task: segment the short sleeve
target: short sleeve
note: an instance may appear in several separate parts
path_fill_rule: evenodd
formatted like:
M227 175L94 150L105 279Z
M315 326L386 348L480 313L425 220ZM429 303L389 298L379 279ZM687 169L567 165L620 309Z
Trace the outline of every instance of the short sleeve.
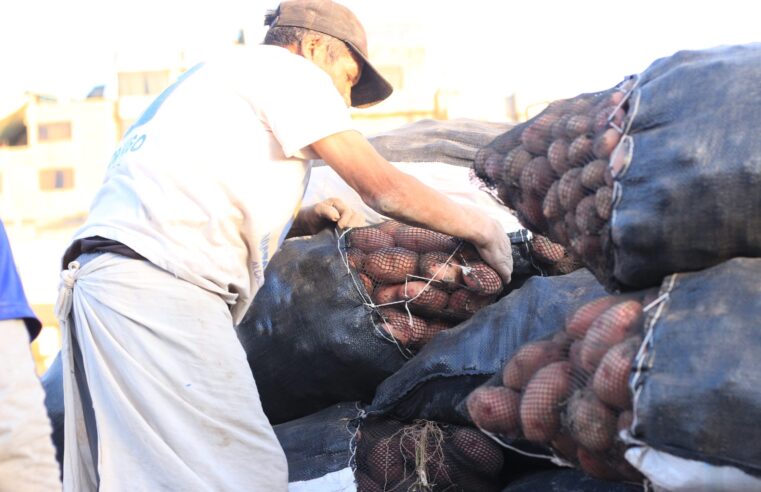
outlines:
M286 157L293 157L302 149L323 138L341 132L353 129L353 125L349 111L335 86L327 73L311 62L282 48L262 45L260 48L270 48L266 56L262 58L267 66L261 68L260 75L255 85L257 90L250 95L254 107L280 144Z

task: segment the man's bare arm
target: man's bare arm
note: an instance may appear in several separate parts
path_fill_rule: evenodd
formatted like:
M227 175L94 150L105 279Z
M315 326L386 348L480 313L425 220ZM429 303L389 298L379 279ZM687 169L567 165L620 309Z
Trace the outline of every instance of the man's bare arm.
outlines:
M456 203L437 191L425 185L414 177L400 171L385 160L358 131L346 131L329 136L312 144L313 150L335 170L360 196L370 207L382 214L410 224L414 224L464 239L474 244L485 261L498 271L505 281L509 282L512 271L512 255L509 240L500 224L474 207Z

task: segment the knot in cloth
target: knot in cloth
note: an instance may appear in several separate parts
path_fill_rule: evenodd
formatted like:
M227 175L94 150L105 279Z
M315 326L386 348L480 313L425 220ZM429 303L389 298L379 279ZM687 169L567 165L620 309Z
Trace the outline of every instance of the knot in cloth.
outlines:
M73 288L77 278L80 266L79 262L73 261L68 264L68 268L62 271L60 275L61 281L59 287L59 294L56 302L55 313L57 319L62 325L67 320L71 310L72 302Z

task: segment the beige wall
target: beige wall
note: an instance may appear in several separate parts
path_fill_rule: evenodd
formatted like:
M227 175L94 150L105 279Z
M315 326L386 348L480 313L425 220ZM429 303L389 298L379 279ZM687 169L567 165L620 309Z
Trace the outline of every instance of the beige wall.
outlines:
M25 146L0 148L0 174L2 178L2 190L0 194L0 214L9 226L29 224L41 225L84 214L100 184L109 158L117 142L117 127L114 115L114 103L106 100L86 100L69 103L42 103L30 102L25 117L29 143ZM53 169L73 169L73 188L46 191L41 189L40 172ZM70 122L70 139L46 142L39 138L38 129L42 123Z

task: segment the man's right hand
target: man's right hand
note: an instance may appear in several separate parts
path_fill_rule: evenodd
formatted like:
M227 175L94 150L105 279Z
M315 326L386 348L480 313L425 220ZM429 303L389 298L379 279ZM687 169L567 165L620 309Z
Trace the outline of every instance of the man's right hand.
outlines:
M484 231L485 237L481 244L474 244L483 260L499 274L505 285L510 283L514 266L513 264L512 247L508 236L498 221L491 219L488 230Z

